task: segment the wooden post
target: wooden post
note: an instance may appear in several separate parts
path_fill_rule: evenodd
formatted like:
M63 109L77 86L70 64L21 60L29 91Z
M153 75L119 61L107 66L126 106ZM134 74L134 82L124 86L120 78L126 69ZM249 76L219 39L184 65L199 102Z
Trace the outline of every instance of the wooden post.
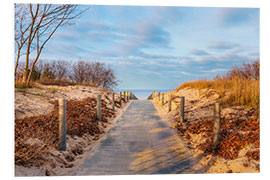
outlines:
M59 149L63 151L66 151L66 100L64 99L59 99Z
M122 107L122 92L119 93L119 96L120 100L119 98L120 108Z
M215 103L214 106L214 119L213 117L214 121L213 134L214 137L213 138L213 146L216 147L219 142L220 128L220 122L221 110L220 103Z
M160 92L158 92L158 101L160 101Z
M112 110L115 111L115 95L113 91L112 98Z
M128 90L126 95L127 101L129 101L129 92Z
M185 101L185 97L183 96L179 97L181 98L180 113L180 119L181 117L180 121L183 122L185 121L184 116L184 111Z
M162 107L164 104L164 91L162 94Z
M172 94L170 94L168 108L169 113L171 110L172 98Z
M129 98L131 101L131 91L129 91Z
M97 117L100 122L101 120L101 96L102 95L98 94L97 101Z
M126 91L124 91L124 102L126 102Z

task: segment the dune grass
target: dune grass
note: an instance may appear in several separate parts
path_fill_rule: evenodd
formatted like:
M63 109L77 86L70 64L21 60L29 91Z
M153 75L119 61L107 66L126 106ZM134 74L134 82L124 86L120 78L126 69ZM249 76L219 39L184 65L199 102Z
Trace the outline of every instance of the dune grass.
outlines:
M256 63L256 67L252 70L248 70L244 67L251 64L245 64L240 67L233 67L229 72L229 73L222 77L218 76L212 80L200 80L196 81L186 82L180 85L177 89L189 88L198 89L213 89L220 95L220 99L222 104L231 105L241 105L245 106L259 109L260 99L260 82L258 73L255 78L253 71L259 72L259 66L257 65L258 61L255 61L252 65ZM241 73L235 75L234 71L241 72Z

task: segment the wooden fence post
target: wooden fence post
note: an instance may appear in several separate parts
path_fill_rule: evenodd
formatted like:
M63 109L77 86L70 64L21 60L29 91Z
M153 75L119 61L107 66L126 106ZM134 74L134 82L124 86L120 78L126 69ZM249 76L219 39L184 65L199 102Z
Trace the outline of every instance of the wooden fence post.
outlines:
M100 122L101 120L101 96L102 95L98 94L97 101L97 117Z
M160 101L160 92L158 92L158 101Z
M164 104L164 91L162 94L162 107Z
M185 97L183 96L179 97L181 98L181 102L180 111L181 120L179 121L184 122L185 121L184 117L184 113L185 101Z
M115 95L113 91L112 98L112 110L115 111Z
M170 94L168 108L169 113L171 110L172 98L172 94Z
M220 130L220 124L221 110L220 103L215 103L214 106L214 119L213 117L214 121L213 134L214 137L213 138L213 146L216 147L219 142Z
M129 101L129 92L128 90L126 95L127 101Z
M131 101L131 91L129 91L129 98Z
M66 100L64 99L59 99L59 149L63 151L66 151Z
M119 98L120 108L122 107L122 92L119 93L119 96L120 100Z
M124 91L124 102L126 102L126 91Z

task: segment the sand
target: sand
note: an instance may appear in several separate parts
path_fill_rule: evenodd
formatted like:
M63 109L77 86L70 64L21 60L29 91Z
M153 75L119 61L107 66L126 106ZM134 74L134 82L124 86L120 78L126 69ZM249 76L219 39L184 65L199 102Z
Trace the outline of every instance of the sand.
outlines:
M15 176L60 176L73 175L83 162L114 125L124 111L129 106L130 102L123 104L122 108L116 108L116 117L109 119L107 123L99 122L99 127L104 133L93 137L90 135L86 135L82 137L72 137L67 134L67 151L60 151L52 147L49 150L49 155L46 155L46 162L40 167L27 167L15 165ZM15 118L21 119L27 117L36 116L50 113L54 107L52 102L60 98L64 98L67 100L82 100L88 97L96 97L98 92L107 103L108 99L104 98L105 95L109 96L110 92L95 87L79 86L70 86L66 87L50 86L38 85L37 87L25 90L23 89L15 89ZM33 144L43 145L38 139L28 139L29 143ZM115 98L119 98L117 94Z
M83 162L114 125L114 124L129 105L127 102L121 109L117 108L116 111L117 116L106 123L99 123L99 127L105 132L103 134L94 136L73 137L67 136L67 151L63 152L51 147L50 153L46 158L47 162L42 167L31 167L15 166L15 176L58 176L73 175ZM49 114L54 106L51 102L61 98L82 100L88 97L96 97L99 92L103 98L106 94L108 97L111 93L94 87L78 86L59 87L55 86L45 86L39 85L37 87L25 90L21 89L15 89L15 118L22 119L20 118L35 116L43 114ZM161 102L154 100L153 102L158 111L159 115L168 120L171 127L175 129L176 125L176 119L179 119L179 112L180 96L185 96L185 116L192 124L205 118L212 118L213 114L212 107L213 103L216 102L219 97L214 90L207 90L181 89L181 90L165 93L165 104L162 108ZM197 159L197 163L191 168L191 172L206 173L216 173L259 172L259 161L251 160L250 162L245 155L247 151L256 149L251 143L241 150L237 158L232 160L228 160L210 154L206 155L200 150L196 146L200 143L205 141L204 134L199 134L190 134L190 139L183 138L193 157ZM228 107L222 109L222 116L231 116L231 118L237 118L247 112L243 107ZM170 93L174 94L173 95L172 111L168 113L168 102ZM28 139L29 143L43 144L37 139ZM73 151L80 152L74 155Z
M218 100L219 96L214 90L206 89L200 90L185 88L186 89L175 90L164 94L164 106L162 106L161 101L158 101L158 98L154 99L153 102L158 111L159 115L166 119L170 124L172 128L176 129L177 119L179 119L180 115L179 111L180 107L180 96L185 96L185 119L188 119L189 123L195 123L203 119L208 119L213 117L213 104ZM183 138L193 157L197 159L197 163L191 168L190 172L207 173L252 173L259 172L259 161L252 160L248 162L248 158L245 155L248 150L256 150L256 148L251 144L243 148L239 153L237 158L232 160L228 160L211 154L206 154L201 150L195 147L206 140L203 133L197 134L190 134L190 139ZM229 116L232 118L240 118L246 114L247 110L242 107L227 107L222 109L221 114L222 117ZM168 104L169 98L172 93L173 98L172 107L172 111L168 112Z

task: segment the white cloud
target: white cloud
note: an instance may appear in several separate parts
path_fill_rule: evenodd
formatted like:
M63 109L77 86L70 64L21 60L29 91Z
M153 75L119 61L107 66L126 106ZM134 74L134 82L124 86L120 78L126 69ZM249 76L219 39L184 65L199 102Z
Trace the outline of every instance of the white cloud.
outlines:
M185 75L190 75L191 73L183 71L181 73Z
M200 72L205 72L212 73L225 72L229 70L227 69L213 69L209 70L203 70Z

